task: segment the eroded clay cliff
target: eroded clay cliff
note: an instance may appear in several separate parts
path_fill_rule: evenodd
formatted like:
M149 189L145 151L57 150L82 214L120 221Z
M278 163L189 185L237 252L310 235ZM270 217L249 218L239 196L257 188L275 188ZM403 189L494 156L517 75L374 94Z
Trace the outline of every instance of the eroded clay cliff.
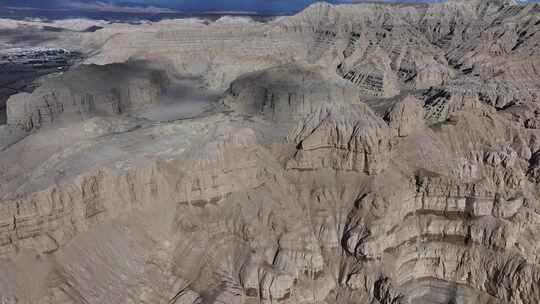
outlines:
M538 106L540 5L493 0L455 1L424 5L370 3L351 5L316 4L296 15L264 23L164 21L139 25L111 24L96 32L81 34L79 44L100 47L86 62L106 65L90 66L47 78L33 93L17 95L9 101L8 124L0 127L0 300L9 303L232 303L393 303L500 303L531 304L540 302L540 110ZM167 76L177 73L200 78L207 87L222 89L222 97L211 109L196 117L156 120L134 112L155 109L168 85ZM110 63L146 59L154 68L114 74L121 67Z

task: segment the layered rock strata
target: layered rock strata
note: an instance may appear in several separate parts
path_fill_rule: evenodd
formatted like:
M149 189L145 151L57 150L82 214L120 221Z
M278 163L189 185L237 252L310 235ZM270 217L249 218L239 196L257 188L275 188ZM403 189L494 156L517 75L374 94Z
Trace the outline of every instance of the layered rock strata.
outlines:
M500 303L531 304L540 302L540 124L538 58L539 5L495 0L454 1L418 5L377 3L336 6L318 3L295 15L263 23L180 21L170 20L139 25L111 24L94 33L82 33L80 43L100 49L86 61L101 64L142 58L175 71L203 77L209 87L224 89L223 112L183 120L157 121L118 115L156 103L164 73L146 69L123 78L88 72L103 69L92 65L47 81L30 95L22 95L10 101L9 124L0 130L0 300L10 303L165 303L188 304L213 303L376 303ZM69 82L68 75L95 78L91 81ZM17 125L36 131L22 137Z
M134 67L118 65L105 66L107 67L85 66L56 77L50 78L32 93L21 93L11 96L7 103L7 124L19 127L28 131L56 123L79 121L97 115L115 115L123 113L159 102L162 92L166 85L166 77L162 72L141 69Z

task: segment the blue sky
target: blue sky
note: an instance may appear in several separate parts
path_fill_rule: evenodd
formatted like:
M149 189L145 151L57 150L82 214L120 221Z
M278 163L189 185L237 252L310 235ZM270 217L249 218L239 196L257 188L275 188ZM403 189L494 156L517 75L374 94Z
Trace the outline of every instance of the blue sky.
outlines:
M151 6L189 12L222 11L269 12L295 12L300 10L317 0L0 0L0 6L51 8L88 9L117 9L120 11L122 7L131 6ZM334 3L348 3L359 0L327 0L327 2ZM433 2L438 0L415 0L418 2ZM414 0L400 0L403 2L413 2Z

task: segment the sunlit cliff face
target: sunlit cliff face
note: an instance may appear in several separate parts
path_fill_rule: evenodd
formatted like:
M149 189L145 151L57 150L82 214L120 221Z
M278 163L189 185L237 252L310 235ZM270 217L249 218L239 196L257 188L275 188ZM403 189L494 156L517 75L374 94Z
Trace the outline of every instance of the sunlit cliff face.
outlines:
M262 19L255 16L221 15L115 22L77 18L49 21L0 19L0 75L12 77L1 86L7 99L0 107L4 119L0 123L0 303L76 304L131 303L217 304L300 304L433 304L535 304L540 302L540 49L540 4L521 5L503 0L455 0L442 3L419 5L373 3L334 5L326 3L313 4L296 15Z

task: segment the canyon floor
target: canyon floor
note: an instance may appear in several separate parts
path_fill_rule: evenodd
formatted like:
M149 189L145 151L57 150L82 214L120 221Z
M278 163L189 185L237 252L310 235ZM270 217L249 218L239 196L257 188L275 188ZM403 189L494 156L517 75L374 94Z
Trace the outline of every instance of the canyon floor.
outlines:
M314 4L296 15L257 20L248 17L192 18L124 23L77 19L46 21L0 19L0 77L11 84L0 87L0 226L0 303L75 304L140 303L195 304L232 303L395 304L477 304L532 304L540 302L540 4L506 0L451 0L432 4L367 3L346 5Z

